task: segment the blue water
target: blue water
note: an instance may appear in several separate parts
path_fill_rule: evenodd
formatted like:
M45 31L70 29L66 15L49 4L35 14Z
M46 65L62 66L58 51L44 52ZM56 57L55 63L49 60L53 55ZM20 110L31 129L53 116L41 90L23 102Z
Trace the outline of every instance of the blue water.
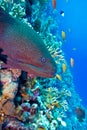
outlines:
M62 3L61 0L57 0L57 3L58 17L60 20L59 25L60 33L62 29L63 30L66 32L66 37L67 35L66 41L63 42L63 49L65 53L67 61L69 62L70 57L73 57L75 62L74 68L71 68L71 71L74 78L74 81L76 88L77 93L79 94L82 100L83 105L87 106L87 0L68 0L68 3L66 3L66 0L62 0ZM63 10L65 14L65 15L63 18L60 14L60 11ZM69 27L71 30L71 32L68 31ZM76 50L73 50L73 48L76 48Z

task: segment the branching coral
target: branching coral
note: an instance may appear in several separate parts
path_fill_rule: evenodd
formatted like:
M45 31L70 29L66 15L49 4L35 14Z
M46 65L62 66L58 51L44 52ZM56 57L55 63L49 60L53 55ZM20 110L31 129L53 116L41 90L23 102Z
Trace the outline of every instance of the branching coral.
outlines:
M14 3L13 8L12 6L10 13L9 11L10 16L11 14L12 16L18 18L16 17L21 18L25 15L25 9L19 4Z

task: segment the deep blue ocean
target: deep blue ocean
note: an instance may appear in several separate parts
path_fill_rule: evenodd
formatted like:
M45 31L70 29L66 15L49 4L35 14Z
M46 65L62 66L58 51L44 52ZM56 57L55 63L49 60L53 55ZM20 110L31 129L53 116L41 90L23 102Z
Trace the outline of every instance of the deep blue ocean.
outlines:
M59 24L60 36L63 29L66 33L66 39L63 43L63 50L65 54L65 57L69 65L71 63L69 62L71 57L75 59L74 60L75 63L73 68L71 68L71 72L73 76L75 87L77 92L82 100L82 104L87 107L87 0L69 0L66 2L67 0L57 0L57 8L58 12ZM64 11L64 16L63 18L60 14L60 11ZM69 30L70 28L70 32ZM73 49L74 48L76 49Z

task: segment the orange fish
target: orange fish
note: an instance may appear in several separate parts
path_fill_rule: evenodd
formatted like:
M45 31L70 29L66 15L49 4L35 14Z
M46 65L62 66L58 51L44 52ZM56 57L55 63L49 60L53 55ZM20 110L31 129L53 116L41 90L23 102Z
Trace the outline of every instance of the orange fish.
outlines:
M66 64L64 63L63 62L62 67L63 73L65 73L67 68Z
M55 10L56 8L56 0L52 0L52 5Z
M66 34L63 30L61 33L61 35L63 40L67 39L66 38Z
M74 65L74 59L72 58L70 58L70 64L72 68Z
M57 73L56 78L61 81L62 79L62 77L58 74Z

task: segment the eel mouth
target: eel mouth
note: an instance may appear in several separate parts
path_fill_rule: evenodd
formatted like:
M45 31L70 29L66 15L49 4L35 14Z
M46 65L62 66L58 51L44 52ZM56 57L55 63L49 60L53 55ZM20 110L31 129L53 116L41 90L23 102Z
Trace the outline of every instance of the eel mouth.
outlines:
M53 68L48 70L44 68L38 67L34 65L22 62L21 64L24 64L22 65L27 66L30 72L31 73L36 76L47 77L49 77L50 78L55 76L56 72L56 68Z
M25 70L31 74L36 75L34 76L48 77L50 78L55 76L56 72L56 66L55 68L52 64L51 67L51 69L46 68L48 69L42 67L31 64L30 64L26 62L24 62L20 60L16 60L17 63L23 65L21 66L26 66L23 68L27 68L27 70ZM48 67L49 67L49 66L48 65Z
M47 78L45 77L50 78L51 78L55 76L56 70L56 68L55 67L51 67L51 69L46 68L48 69L42 67L42 68L38 66L32 65L34 64L29 64L20 60L15 59L17 60L16 61L13 59L8 58L7 61L7 63L1 66L4 68L9 68L18 69L28 72L28 73L33 75L36 76Z

